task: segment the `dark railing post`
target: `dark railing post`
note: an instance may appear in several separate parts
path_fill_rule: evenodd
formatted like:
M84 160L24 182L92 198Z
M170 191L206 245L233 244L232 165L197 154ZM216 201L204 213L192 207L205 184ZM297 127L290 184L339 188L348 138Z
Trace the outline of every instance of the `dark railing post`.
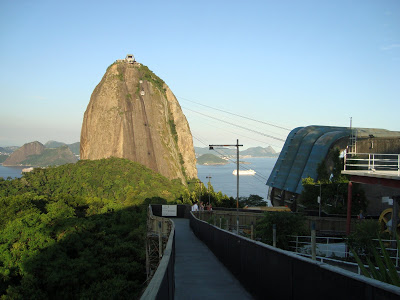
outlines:
M311 226L311 244L312 256L312 260L316 260L316 234L315 221L312 221Z

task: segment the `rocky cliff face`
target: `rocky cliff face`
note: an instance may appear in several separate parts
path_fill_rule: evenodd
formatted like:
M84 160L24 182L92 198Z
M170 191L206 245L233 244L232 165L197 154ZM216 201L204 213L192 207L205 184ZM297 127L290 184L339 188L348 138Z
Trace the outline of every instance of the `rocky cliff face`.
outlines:
M44 145L37 141L29 143L25 144L21 147L12 153L3 163L4 166L13 166L20 165L31 155L37 155L42 154L45 148Z
M177 100L167 85L146 67L138 63L130 64L123 62L117 62L109 67L102 79L93 92L89 103L85 112L82 126L80 146L80 159L98 159L110 157L119 157L138 162L171 179L180 178L184 183L187 178L197 177L196 161L190 129L186 119Z

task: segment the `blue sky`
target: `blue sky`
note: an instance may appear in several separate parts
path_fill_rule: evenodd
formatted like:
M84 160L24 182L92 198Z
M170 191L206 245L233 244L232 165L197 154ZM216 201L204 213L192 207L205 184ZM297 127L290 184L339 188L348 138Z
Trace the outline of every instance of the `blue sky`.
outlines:
M400 1L200 1L193 3L186 1L40 1L16 1L2 0L0 6L0 146L19 145L36 140L43 142L54 140L70 143L79 141L83 115L93 90L99 82L110 64L132 52L138 61L146 65L167 83L178 99L188 120L197 145L236 143L237 137L246 147L258 145L265 147L271 145L278 151L289 131L229 115L196 103L202 104L290 129L300 126L315 125L348 126L352 116L354 126L386 129L400 131ZM264 134L259 134L227 124L234 123ZM225 124L214 119L225 119Z

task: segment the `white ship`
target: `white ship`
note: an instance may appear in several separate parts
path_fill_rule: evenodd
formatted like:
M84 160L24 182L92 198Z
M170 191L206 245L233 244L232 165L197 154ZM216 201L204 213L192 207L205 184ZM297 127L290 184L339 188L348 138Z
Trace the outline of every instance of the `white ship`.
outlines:
M239 175L255 175L256 172L254 170L250 169L251 170L239 170ZM237 170L235 170L231 173L236 176L237 174Z

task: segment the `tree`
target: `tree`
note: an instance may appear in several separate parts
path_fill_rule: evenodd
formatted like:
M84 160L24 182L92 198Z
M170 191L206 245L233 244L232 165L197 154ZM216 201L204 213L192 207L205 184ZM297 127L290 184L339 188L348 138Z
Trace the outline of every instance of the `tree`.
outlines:
M247 206L252 207L262 206L266 206L266 203L261 196L252 194L250 194L249 197L240 197L239 200L240 206L243 207Z
M257 221L256 230L256 237L261 239L262 242L272 245L273 241L273 225L276 224L277 240L277 247L282 249L289 250L289 242L291 238L290 235L304 235L307 231L305 227L306 221L305 217L301 214L294 213L290 212L265 212L262 219Z

